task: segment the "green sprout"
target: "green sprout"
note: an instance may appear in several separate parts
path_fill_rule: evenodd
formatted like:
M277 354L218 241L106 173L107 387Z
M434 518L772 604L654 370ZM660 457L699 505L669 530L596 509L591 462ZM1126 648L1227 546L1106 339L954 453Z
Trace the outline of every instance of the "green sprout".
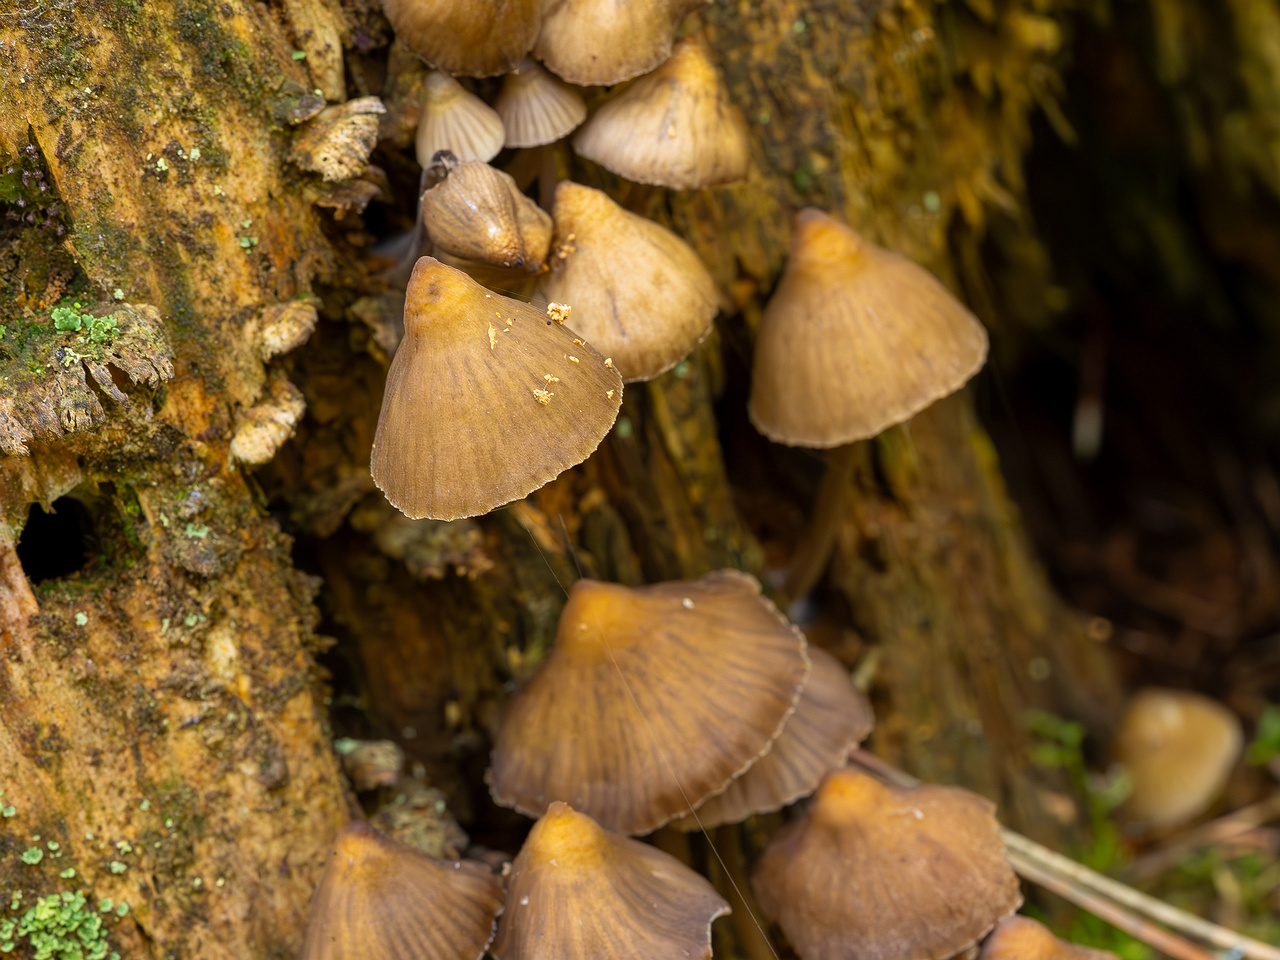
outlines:
M1255 735L1246 752L1246 760L1250 765L1263 766L1280 754L1280 705L1268 704L1264 709L1256 724Z

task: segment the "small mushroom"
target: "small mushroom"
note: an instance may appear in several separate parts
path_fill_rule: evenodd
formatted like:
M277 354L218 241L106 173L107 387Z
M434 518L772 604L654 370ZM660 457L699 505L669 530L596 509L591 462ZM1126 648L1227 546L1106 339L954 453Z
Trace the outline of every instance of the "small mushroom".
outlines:
M496 916L502 911L502 886L486 866L472 861L440 861L392 839L359 820L342 829L312 900L301 960L479 960L494 937Z
M740 111L730 102L724 82L702 43L692 36L682 39L667 62L601 107L573 138L574 151L631 181L679 189L695 189L742 180L747 176L750 154L746 125Z
M757 339L748 409L752 423L770 440L794 446L829 448L876 435L888 427L905 421L937 400L958 390L985 363L988 341L983 325L937 280L914 262L864 241L856 232L815 208L798 212L785 271L765 310Z
M422 109L416 135L416 154L420 164L425 168L431 163L437 152L447 149L461 162L488 162L503 148L505 132L498 113L447 74L437 70L429 74L424 83Z
M1243 737L1239 721L1231 711L1210 698L1190 692L1149 687L1135 694L1124 711L1113 746L1113 758L1127 769L1132 778L1132 788L1120 811L1126 818L1155 829L1169 828L1190 820L1204 812L1220 794L1241 754Z
M495 105L506 130L506 147L529 148L553 143L577 128L586 117L587 109L582 97L576 90L552 75L532 60L526 58L516 71L507 76Z
M1077 945L1058 939L1042 924L1025 916L1015 915L1003 919L983 944L978 960L1118 960L1115 954Z
M651 71L669 58L677 29L687 13L707 5L710 0L549 0L543 15L543 22L533 52L548 68L567 81L582 85L612 85Z
M543 312L487 290L465 274L428 256L418 260L406 291L403 338L391 364L372 450L371 475L390 503L411 518L450 520L479 515L534 491L591 454L615 421L622 397L622 381L608 361Z
M532 47L539 30L542 0L384 0L382 7L398 38L430 64L455 76L480 77L496 76L513 70Z
M827 774L807 814L776 833L761 855L751 881L764 912L776 920L802 960L941 960L966 950L1021 904L1020 884L1006 860L991 802L959 788L926 785L912 788L892 788L855 769L843 769Z
M428 237L434 246L451 255L505 268L522 267L530 272L537 271L545 261L551 240L552 218L521 192L511 176L484 163L474 162L455 165L445 178L423 193L421 200L421 216Z
M537 818L556 800L566 801L607 827L628 834L648 833L718 792L765 754L793 709L808 672L805 640L760 593L758 581L746 574L725 569L692 581L671 582L633 588L583 579L574 584L558 625L555 645L529 683L510 700L496 736L488 782L497 803Z
M603 353L612 357L626 383L651 379L677 364L709 333L719 306L719 293L709 272L692 248L664 226L621 208L604 192L566 181L557 184L553 212L557 242L541 292L550 300L570 304L573 310L568 325Z
M728 905L704 878L655 847L604 830L588 816L556 801L533 828L511 868L506 907L491 952L499 960L710 960L712 920L729 912Z

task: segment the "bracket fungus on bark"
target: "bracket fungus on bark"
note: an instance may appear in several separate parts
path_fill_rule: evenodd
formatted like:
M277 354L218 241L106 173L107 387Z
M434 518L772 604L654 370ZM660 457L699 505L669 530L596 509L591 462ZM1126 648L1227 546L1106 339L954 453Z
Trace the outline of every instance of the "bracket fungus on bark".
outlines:
M515 69L532 47L538 34L543 0L390 0L384 0L383 9L399 39L430 64L453 75L482 78L507 73Z
M313 897L302 952L302 960L478 960L492 941L503 904L502 886L485 865L473 861L440 861L385 835L361 820L346 826L338 836L325 871Z
M681 39L667 62L600 107L573 138L574 151L631 181L679 189L696 189L745 179L750 161L749 136L740 110L730 101L725 83L702 43L692 36Z
M354 99L338 105L326 107L306 123L291 147L289 159L304 170L319 174L324 182L333 183L357 178L369 167L368 158L377 143L380 116L387 112L379 97L369 96Z
M750 421L769 439L788 445L827 448L865 439L907 420L937 400L956 391L979 370L987 358L988 338L980 322L930 273L912 261L866 242L854 231L816 208L798 212L784 274L764 311L755 350L749 406Z
M461 162L487 162L501 151L506 136L501 119L497 112L477 96L467 90L451 76L436 69L428 75L423 85L423 100L415 141L416 156L421 166L427 167L439 151L448 150Z
M1025 916L1015 915L1002 920L984 942L978 960L1117 960L1115 954L1073 944L1055 937L1049 929L1042 924Z
M404 336L389 369L371 460L371 476L390 502L409 517L451 520L483 514L533 491L588 457L611 428L621 403L622 381L607 360L542 311L486 290L464 273L427 256L418 260L406 291Z
M534 273L543 266L551 243L552 218L521 192L511 176L484 163L475 162L455 164L445 178L423 193L421 200L421 216L428 237L434 246L454 256L506 268L522 268Z
M581 579L574 584L558 625L555 645L531 680L509 702L496 737L488 780L495 801L537 818L556 800L567 802L609 828L628 834L647 834L718 792L767 752L793 710L809 670L805 639L760 592L758 581L746 574L725 569L692 581L667 582L635 588Z
M578 127L586 117L587 109L583 98L577 91L527 57L517 69L506 77L495 107L502 120L506 133L506 147L527 148L546 145L557 141Z
M511 868L507 904L491 952L499 960L710 960L712 920L729 912L729 905L703 877L654 847L608 831L564 803L555 802L533 828Z
M552 71L569 82L584 85L611 85L650 72L669 58L677 30L687 13L707 5L711 0L550 0L544 11L542 26L532 53Z
M601 352L613 358L625 382L647 380L661 374L683 359L710 331L719 306L719 292L707 268L688 244L660 224L623 209L603 192L564 180L556 188L553 216L557 245L541 290L548 299L567 303L574 309L568 324Z
M992 803L963 789L930 785L907 788L890 787L857 770L847 768L827 774L808 813L775 834L758 861L751 881L763 910L777 921L802 960L942 960L968 948L1022 904L1019 882L1005 858Z

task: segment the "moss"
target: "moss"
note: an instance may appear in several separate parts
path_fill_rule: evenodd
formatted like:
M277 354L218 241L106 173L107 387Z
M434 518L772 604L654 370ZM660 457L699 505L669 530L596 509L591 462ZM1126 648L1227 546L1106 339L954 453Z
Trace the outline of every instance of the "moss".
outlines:
M9 953L24 939L34 951L34 955L45 960L107 960L119 960L119 953L110 952L105 919L113 914L114 903L105 900L95 909L81 892L62 892L39 898L21 917L0 920L0 952ZM127 914L127 905L123 913L115 912L119 918Z

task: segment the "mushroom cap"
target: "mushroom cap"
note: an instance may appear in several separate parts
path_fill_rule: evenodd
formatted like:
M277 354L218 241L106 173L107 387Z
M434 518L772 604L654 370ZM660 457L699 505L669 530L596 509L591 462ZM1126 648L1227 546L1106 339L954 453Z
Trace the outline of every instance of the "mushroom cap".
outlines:
M526 57L515 72L508 74L495 105L506 130L506 147L524 148L550 144L562 138L581 124L587 113L585 102L579 92Z
M440 861L389 837L359 820L341 830L312 900L301 960L479 960L493 939L497 915L503 911L502 886L485 865L473 861Z
M697 810L697 816L686 815L671 823L678 830L689 831L742 821L755 814L775 811L814 791L826 773L844 764L850 750L868 736L875 720L868 700L854 685L848 671L834 656L810 644L807 650L811 663L810 675L794 711L770 750L721 793L708 798Z
M686 14L707 5L711 0L549 0L544 11L542 24L533 52L548 68L567 81L582 85L612 85L651 71L670 58L675 34Z
M373 445L371 477L393 505L411 518L454 519L479 515L534 491L590 455L614 423L621 402L622 380L598 353L544 313L487 290L461 271L426 256L417 261L406 291L404 336L391 364Z
M874 435L915 415L933 402L959 389L985 363L988 342L986 332L977 319L930 273L912 261L862 240L857 233L819 210L807 208L798 212L785 271L765 310L757 339L748 410L752 422L768 439L795 446L834 447Z
M1132 777L1132 791L1120 809L1125 816L1153 828L1166 828L1188 821L1206 810L1224 787L1240 755L1244 743L1240 723L1234 714L1215 700L1190 692L1148 687L1135 694L1124 711L1113 746L1114 759L1126 767Z
M1043 924L1024 916L1015 915L1003 919L983 944L978 960L1117 960L1115 954L1073 944L1059 939Z
M508 904L491 951L498 960L709 960L711 953L710 926L713 919L729 912L729 906L705 879L669 855L649 845L605 830L590 818L556 801L533 828L513 864L508 883Z
M481 99L468 91L454 78L438 70L430 73L425 80L421 113L415 141L416 155L421 166L427 166L438 151L449 150L461 162L487 162L499 153L505 141L505 132L500 116Z
M484 163L458 163L443 180L424 192L421 199L421 213L427 234L433 245L452 255L506 268L520 267L536 272L546 260L552 233L552 218L520 191L511 176Z
M567 323L602 353L612 358L626 382L651 379L677 364L709 333L719 306L719 293L710 274L691 247L671 231L648 219L625 210L601 191L567 181L557 184L553 212L557 242L550 273L543 279L542 291L550 301L567 303L573 308Z
M384 0L383 9L399 38L428 63L453 75L479 78L499 75L513 70L530 50L538 34L541 16L542 0L388 0Z
M574 151L631 181L680 189L695 189L745 179L750 157L748 133L741 112L729 100L727 88L702 44L692 36L681 39L667 62L600 107L573 138Z
M488 780L495 801L530 816L539 817L553 801L564 800L609 828L630 834L648 833L722 789L766 752L792 711L808 672L805 640L763 596L754 577L724 569L693 581L678 581L633 588L587 580L575 582L559 623L555 645L531 680L509 701L496 737Z
M777 921L802 960L941 960L969 947L1022 903L1018 880L1005 858L991 802L959 788L926 785L907 789L891 787L848 767L826 775L806 816L782 829L764 849L751 880L763 910Z

